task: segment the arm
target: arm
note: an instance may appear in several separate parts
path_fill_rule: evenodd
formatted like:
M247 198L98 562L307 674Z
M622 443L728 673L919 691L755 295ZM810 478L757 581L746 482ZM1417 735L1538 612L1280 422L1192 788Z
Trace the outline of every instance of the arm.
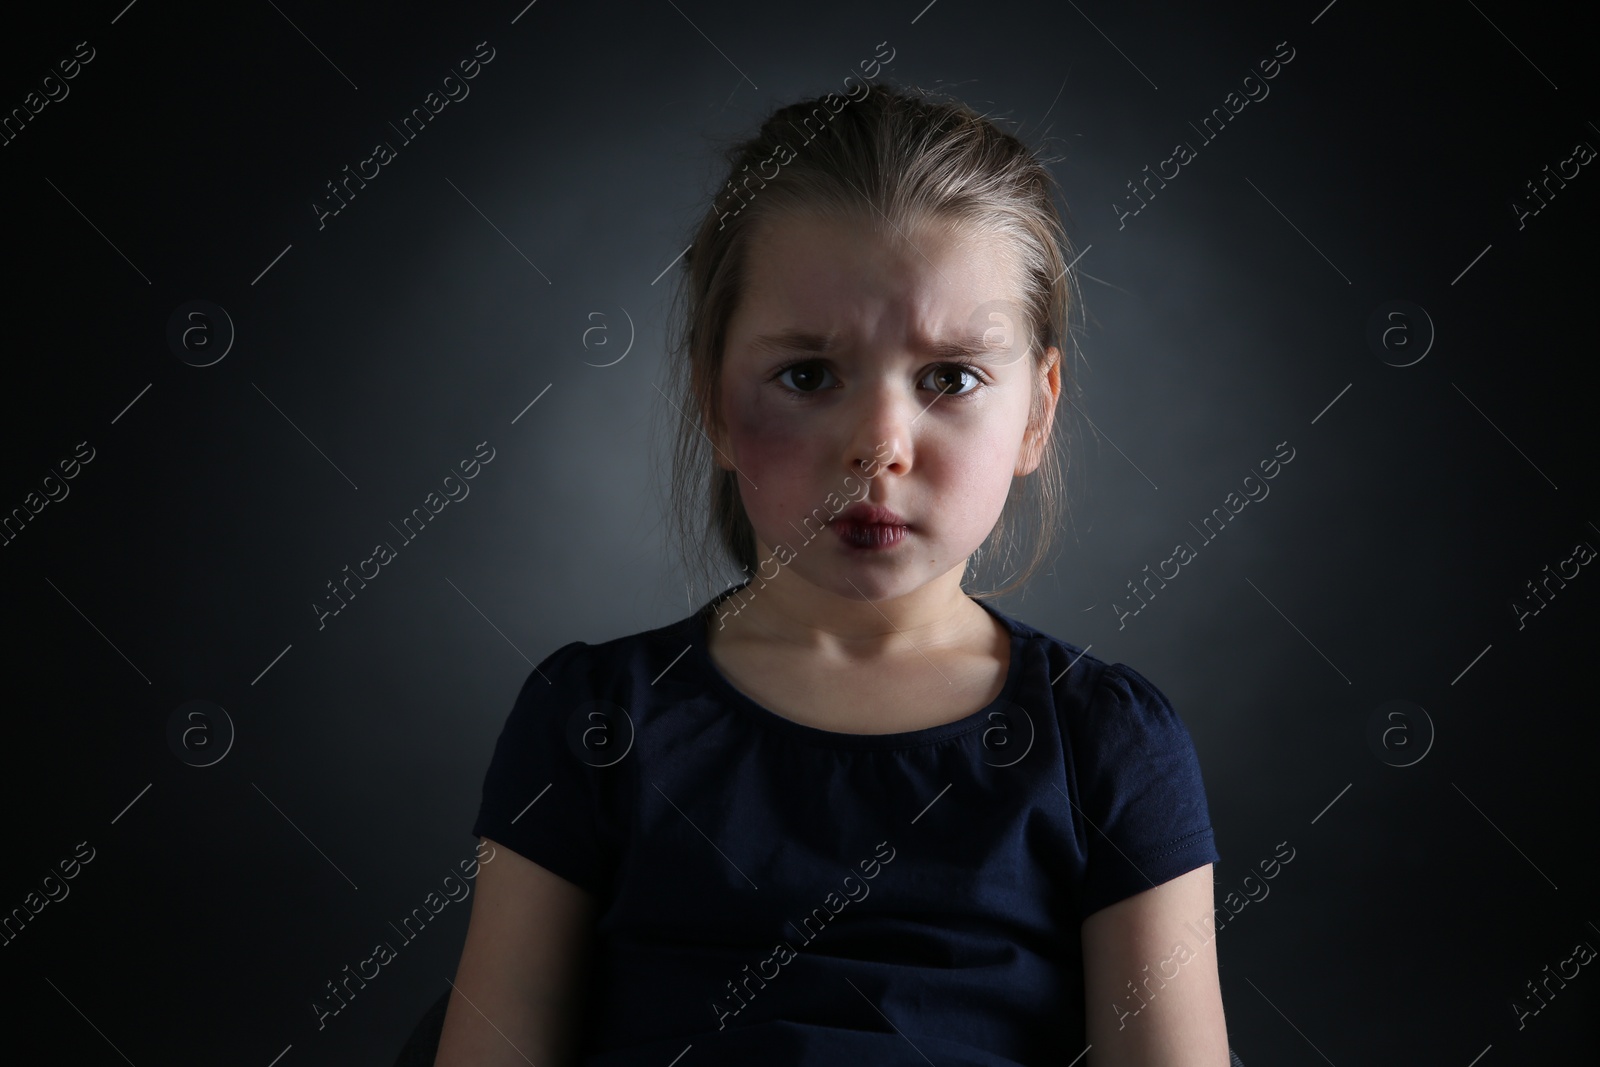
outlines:
M1090 914L1082 926L1089 1067L1227 1067L1230 1061L1217 966L1215 935L1201 943L1212 928L1212 864L1208 864Z
M447 1010L435 1063L436 1067L520 1067L529 1062L547 1067L569 1063L575 1050L589 937L597 908L589 893L502 845L496 845L492 860L481 865L464 947Z

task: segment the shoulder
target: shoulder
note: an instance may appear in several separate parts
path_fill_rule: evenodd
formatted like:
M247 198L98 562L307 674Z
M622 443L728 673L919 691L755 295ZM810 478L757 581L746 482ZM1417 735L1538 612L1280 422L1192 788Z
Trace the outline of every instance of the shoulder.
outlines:
M597 642L574 640L551 651L528 672L518 700L554 697L568 701L579 698L613 703L625 708L668 691L670 679L688 679L699 663L694 655L693 616L666 624Z
M1194 747L1185 723L1164 691L1132 665L1095 656L1088 646L1080 646L1005 615L1014 632L1022 636L1029 660L1027 689L1036 694L1047 689L1065 744L1073 760L1082 768L1110 767L1136 757L1143 766L1150 757L1188 758Z
M1086 647L1079 646L1046 632L1000 609L992 604L986 604L987 608L993 612L1013 635L1019 639L1029 659L1027 669L1036 676L1039 671L1044 671L1047 684L1055 691L1084 686L1086 679L1090 682L1106 664L1100 659L1088 653Z
M1102 663L1075 689L1068 727L1087 750L1093 750L1104 759L1116 759L1118 754L1137 755L1145 760L1166 755L1187 757L1194 745L1185 723L1166 693L1135 668L1123 662Z
M1125 663L1100 658L1089 651L1092 646L1081 646L1053 635L1012 617L1003 616L1014 632L1021 637L1031 656L1030 669L1037 685L1041 672L1060 713L1067 718L1121 713L1172 714L1172 706L1165 693L1135 668Z

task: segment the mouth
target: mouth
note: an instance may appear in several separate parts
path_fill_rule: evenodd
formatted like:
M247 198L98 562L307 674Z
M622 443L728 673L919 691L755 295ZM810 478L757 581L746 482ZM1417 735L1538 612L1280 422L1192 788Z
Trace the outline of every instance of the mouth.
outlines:
M904 540L911 528L905 520L888 508L857 503L841 513L829 523L847 547L856 549L875 550L893 547Z
M832 522L865 525L909 526L908 522L889 508L881 506L856 503L842 511Z
M890 548L901 543L908 534L909 526L875 523L859 523L836 520L829 525L841 538L846 546L857 549L874 550Z

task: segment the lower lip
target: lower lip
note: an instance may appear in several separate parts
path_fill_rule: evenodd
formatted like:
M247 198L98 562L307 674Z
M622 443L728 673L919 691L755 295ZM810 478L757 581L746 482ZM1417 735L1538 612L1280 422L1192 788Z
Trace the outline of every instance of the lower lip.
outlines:
M908 527L904 525L875 524L835 521L831 525L846 547L867 551L876 551L894 547L902 542L908 531Z

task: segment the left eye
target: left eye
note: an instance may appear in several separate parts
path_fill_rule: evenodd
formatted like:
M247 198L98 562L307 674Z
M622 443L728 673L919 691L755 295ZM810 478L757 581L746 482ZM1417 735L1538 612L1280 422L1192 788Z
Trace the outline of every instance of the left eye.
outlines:
M974 391L981 383L981 379L968 367L958 364L948 364L933 369L924 380L943 379L945 384L933 386L934 390L945 396L965 396ZM960 388L962 378L969 379L972 384L971 388Z
M820 390L821 384L817 379L818 373L828 373L821 364L813 362L803 362L790 365L784 368L775 376L778 381L789 384L783 380L793 374L796 384L787 387L793 392L804 394L814 393ZM803 385L801 379L810 379Z

